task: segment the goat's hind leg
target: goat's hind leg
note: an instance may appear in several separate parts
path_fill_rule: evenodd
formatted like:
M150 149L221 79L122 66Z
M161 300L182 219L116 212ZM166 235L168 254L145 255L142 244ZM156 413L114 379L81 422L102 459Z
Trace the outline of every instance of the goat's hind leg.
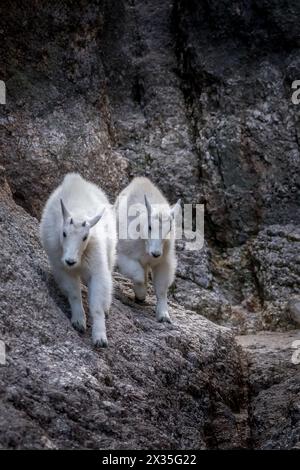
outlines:
M172 323L168 312L167 295L169 286L172 284L174 277L174 266L168 260L164 260L162 263L153 268L153 283L157 299L156 312L156 317L159 322L165 322Z
M118 266L121 273L125 276L129 278L133 281L133 287L135 295L136 302L144 302L146 297L147 291L147 286L146 271L138 261L130 259L130 258L124 255L119 255L118 260Z

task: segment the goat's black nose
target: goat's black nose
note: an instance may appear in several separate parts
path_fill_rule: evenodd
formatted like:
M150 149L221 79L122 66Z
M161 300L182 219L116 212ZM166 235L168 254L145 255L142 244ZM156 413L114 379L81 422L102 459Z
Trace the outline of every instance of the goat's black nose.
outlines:
M151 253L154 258L156 258L160 257L160 253L154 252Z
M72 266L77 262L73 260L66 260L67 265Z

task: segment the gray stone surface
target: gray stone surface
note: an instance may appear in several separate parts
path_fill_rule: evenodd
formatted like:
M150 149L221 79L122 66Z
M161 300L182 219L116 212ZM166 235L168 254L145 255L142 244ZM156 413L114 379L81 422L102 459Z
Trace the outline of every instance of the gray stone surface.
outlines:
M300 422L299 418L300 402L300 331L283 333L263 332L258 334L238 337L237 341L244 350L247 366L247 370L249 397L249 416L251 416L251 435L253 447L263 449L288 449L296 447L300 441Z
M1 2L0 14L5 20L1 33L1 79L5 81L7 90L7 104L0 109L1 136L0 143L1 164L5 166L7 175L15 200L38 218L49 193L59 184L62 175L70 171L78 170L86 177L103 186L113 199L128 180L128 164L118 151L113 149L114 137L106 88L106 79L99 51L100 46L99 39L103 25L103 8L99 10L94 5L82 4L75 9L70 3L47 2L39 9L30 1L21 8L18 2Z
M297 48L299 27L297 20L300 10L299 2L278 0L259 2L255 0L236 2L227 1L199 2L195 0L188 2L176 1L176 20L180 69L193 131L195 145L199 158L199 168L204 196L207 205L208 219L213 228L214 236L221 242L228 244L242 243L258 231L263 224L299 223L299 145L297 136L299 132L299 108L291 103L291 84L299 74L299 52Z
M17 207L7 193L0 195L1 244L2 250L0 276L0 324L1 338L6 344L6 365L1 365L0 386L1 399L0 416L0 448L44 448L161 449L224 448L245 446L247 438L247 423L244 417L245 398L243 394L240 360L237 347L229 330L215 325L197 314L185 310L175 303L171 307L172 325L162 325L155 321L155 300L150 296L145 307L135 305L129 283L116 276L116 299L107 320L109 348L101 351L93 349L89 332L82 337L71 327L66 304L54 284L38 238L38 223L22 209ZM239 433L242 425L245 433Z
M278 225L276 226L271 226L266 229L261 231L250 246L250 251L253 262L254 272L257 280L262 307L262 318L263 324L266 329L275 329L281 326L284 328L293 323L294 318L290 310L290 301L300 293L300 226L288 225Z
M295 323L300 324L300 301L299 297L295 297L297 298L291 299L288 303L288 308L290 315L291 318Z

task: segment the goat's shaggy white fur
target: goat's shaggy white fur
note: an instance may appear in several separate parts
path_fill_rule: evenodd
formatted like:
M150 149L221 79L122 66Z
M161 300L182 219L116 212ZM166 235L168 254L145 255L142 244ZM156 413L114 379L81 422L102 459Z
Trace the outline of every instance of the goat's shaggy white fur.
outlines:
M116 223L114 211L103 191L93 184L83 179L79 174L71 173L66 175L62 183L50 196L43 211L40 229L42 243L46 251L57 283L69 300L72 314L71 320L74 327L80 331L86 331L86 320L81 298L81 280L88 286L89 294L89 308L93 320L92 333L93 342L95 346L107 346L107 342L105 322L105 314L110 308L112 297L112 273L115 261L116 238Z
M161 192L149 179L142 177L137 177L121 192L116 201L115 206L118 221L119 237L117 252L117 262L119 270L122 274L132 279L135 294L137 301L145 301L147 290L148 273L152 270L153 283L157 299L156 312L157 321L170 322L167 303L167 292L174 279L176 267L175 238L175 217L180 208L180 200L172 209ZM140 238L136 239L130 235L130 225L135 223L136 215L130 213L132 207L143 208L139 218L140 234ZM128 230L126 234L127 238L123 238L124 222ZM153 229L156 223L156 235Z

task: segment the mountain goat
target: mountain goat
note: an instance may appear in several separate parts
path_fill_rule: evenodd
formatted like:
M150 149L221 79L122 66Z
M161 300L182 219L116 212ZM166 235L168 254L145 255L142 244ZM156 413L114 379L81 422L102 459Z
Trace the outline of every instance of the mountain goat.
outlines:
M152 270L153 283L157 299L156 312L156 319L161 322L170 322L167 303L167 292L174 279L176 267L175 240L175 218L180 209L180 200L171 208L168 202L159 190L149 179L142 177L137 177L121 192L116 201L115 206L117 216L119 236L117 251L117 262L119 270L122 274L132 279L135 296L137 301L145 301L147 290L148 272Z
M81 280L88 286L89 296L88 294L90 313L93 319L92 332L94 346L107 347L105 320L105 314L110 308L112 297L112 273L115 261L116 241L116 222L114 212L105 194L95 185L83 179L79 174L71 173L66 175L62 183L50 196L43 211L40 228L41 238L44 247L47 254L57 283L70 302L72 324L77 330L84 332L86 328L86 320L81 298Z

